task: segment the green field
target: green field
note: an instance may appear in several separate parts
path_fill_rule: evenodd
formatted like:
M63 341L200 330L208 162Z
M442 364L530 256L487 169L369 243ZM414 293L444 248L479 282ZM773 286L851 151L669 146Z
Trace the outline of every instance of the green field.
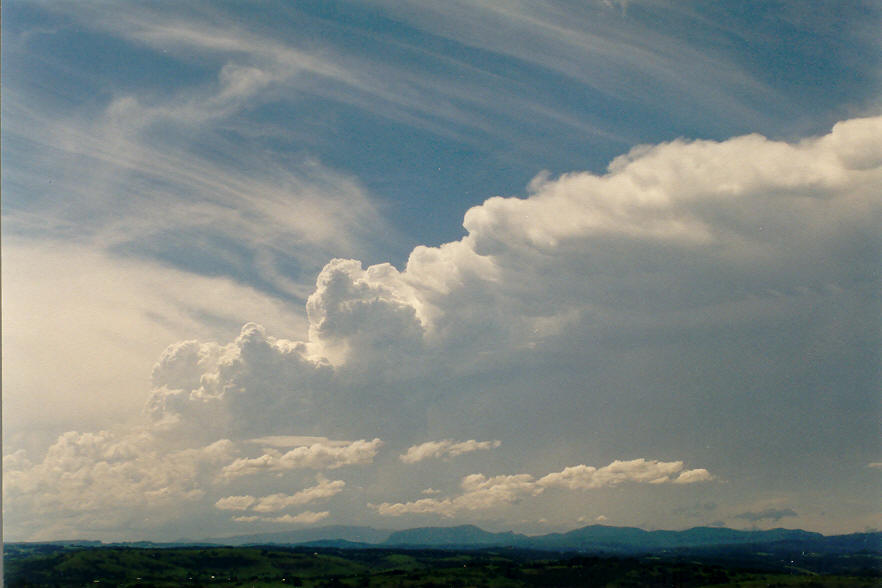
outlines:
M359 550L270 546L260 547L197 547L151 548L109 546L93 547L29 544L8 545L5 558L6 584L9 588L32 586L98 586L131 587L223 586L244 587L297 586L308 587L550 587L583 586L635 587L648 586L739 586L743 588L783 586L882 586L882 578L867 565L875 561L857 562L858 574L821 574L793 567L781 573L704 562L654 558L619 558L562 556L505 549L466 551L365 549Z

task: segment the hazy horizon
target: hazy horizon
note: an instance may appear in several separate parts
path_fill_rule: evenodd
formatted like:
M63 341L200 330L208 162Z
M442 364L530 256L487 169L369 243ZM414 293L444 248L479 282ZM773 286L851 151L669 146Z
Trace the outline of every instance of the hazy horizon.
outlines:
M882 93L882 5L868 0L814 3L671 2L664 0L377 2L188 2L124 3L13 0L2 5L2 229L3 529L5 540L201 538L346 524L394 529L465 524L534 535L597 524L663 529L721 526L744 529L797 528L831 535L882 528L882 396Z

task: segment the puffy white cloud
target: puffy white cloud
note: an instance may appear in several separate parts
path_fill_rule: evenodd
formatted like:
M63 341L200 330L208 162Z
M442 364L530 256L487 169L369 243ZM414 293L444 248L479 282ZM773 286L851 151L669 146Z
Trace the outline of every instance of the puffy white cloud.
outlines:
M254 512L272 512L284 509L291 506L297 506L332 497L340 493L346 485L344 481L340 480L331 481L319 475L317 485L302 490L292 495L277 493L259 498L253 506Z
M671 477L682 470L684 462L662 462L653 460L640 459L626 461L617 460L604 467L598 468L591 466L581 465L568 467L559 472L549 474L539 479L536 483L542 487L560 487L570 489L590 489L617 485L624 482L647 483L654 484L671 482L686 483L708 479L691 472L703 472L707 474L706 470L691 470L688 476L682 480Z
M687 470L680 473L672 482L676 484L689 484L699 482L711 481L715 477L706 470L707 469L700 468L699 469Z
M315 501L330 498L340 493L346 485L344 481L340 480L331 481L319 474L316 486L309 487L290 495L282 493L277 493L257 498L249 495L241 496L229 496L218 500L215 504L216 508L222 510L236 510L243 511L251 509L255 512L265 513L278 511L293 506L299 506Z
M247 510L257 500L254 496L246 495L240 496L227 496L216 501L215 507L221 510Z
M655 484L668 483L686 484L707 481L714 479L707 470L701 469L683 471L683 462L661 462L642 458L628 461L615 461L601 468L582 465L568 467L560 472L552 473L537 479L528 474L504 475L489 477L482 474L474 474L464 477L461 482L462 494L453 498L436 499L426 498L404 503L383 503L371 506L380 514L386 516L433 513L451 518L462 511L487 510L498 506L516 503L525 497L539 495L547 488L558 487L571 490L584 490L617 485L626 482Z
M406 463L414 463L431 458L450 458L475 451L493 449L501 446L501 441L497 440L489 441L481 441L471 440L458 442L448 439L437 441L431 441L409 447L405 454L400 455L400 460Z
M18 455L4 465L4 502L8 518L17 523L19 518L26 516L50 519L56 529L94 529L124 524L148 516L156 523L173 518L186 506L202 499L221 465L229 461L236 451L230 440L220 440L203 447L165 450L160 440L146 430L122 435L102 430L96 433L68 432L59 437L40 462L32 463Z
M305 511L296 515L287 514L277 517L265 517L261 520L278 523L303 524L313 524L322 520L328 517L330 513L327 511L315 512L309 511Z
M481 474L473 474L463 478L461 482L462 494L454 498L437 499L425 498L405 503L383 503L371 506L382 516L399 516L407 514L423 514L428 513L439 514L445 517L452 517L462 511L471 511L482 510L516 502L525 496L541 493L543 488L537 487L532 476L525 474L488 477Z
M331 358L334 363L359 363L366 361L385 363L419 351L422 346L425 318L421 317L421 302L413 288L403 280L399 271L389 264L381 264L362 269L361 263L353 260L335 259L328 263L317 278L316 289L307 302L307 310L310 322L310 340L319 345L324 356Z
M372 463L383 442L378 438L368 441L363 439L343 445L319 443L297 447L285 453L272 449L258 457L237 459L223 468L223 476L230 478L262 472L276 472L299 469L334 469L351 465L360 465Z
M147 403L147 411L154 421L169 427L176 426L183 435L213 435L222 430L234 438L251 437L253 432L289 428L291 419L321 404L318 392L326 389L332 375L329 363L309 355L306 344L268 336L262 326L251 323L244 325L237 340L226 345L190 341L170 346L162 355L153 370L154 389Z
M316 512L310 511L305 511L296 515L287 514L274 517L270 517L255 515L247 515L232 517L233 522L249 523L260 522L266 522L286 524L302 524L307 525L316 523L328 517L330 513L329 511Z

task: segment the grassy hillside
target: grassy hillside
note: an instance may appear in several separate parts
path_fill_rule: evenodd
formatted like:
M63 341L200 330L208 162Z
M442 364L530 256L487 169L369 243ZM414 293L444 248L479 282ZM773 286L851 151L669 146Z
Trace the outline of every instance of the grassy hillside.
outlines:
M354 550L269 547L201 547L177 548L90 547L50 545L16 544L8 546L5 561L7 587L12 588L31 586L114 586L125 587L222 586L245 587L292 586L315 587L495 587L614 586L692 586L880 586L877 561L850 562L852 574L822 575L784 562L780 570L751 570L749 560L744 567L672 559L648 558L561 557L550 554L509 549L459 552L449 551L376 549Z

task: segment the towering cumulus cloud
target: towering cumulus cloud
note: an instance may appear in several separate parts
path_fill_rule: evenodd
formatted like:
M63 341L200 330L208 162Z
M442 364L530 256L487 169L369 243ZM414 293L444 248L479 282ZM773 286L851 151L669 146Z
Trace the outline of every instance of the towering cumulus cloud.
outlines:
M419 469L406 463L473 452L469 459L503 454L534 474L471 474L462 478L459 496L399 503L368 496L379 515L431 513L453 516L558 491L642 486L684 490L719 473L684 465L703 447L727 441L750 455L751 437L732 437L733 421L767 436L781 407L807 415L826 402L823 390L787 384L812 368L838 375L824 346L835 337L848 353L877 341L878 335L862 319L879 306L875 292L882 211L882 117L840 122L827 135L788 144L752 134L721 142L683 140L637 148L613 161L604 175L582 172L534 179L525 198L492 198L464 214L465 237L453 243L413 249L404 269L335 258L325 266L307 303L309 329L302 341L279 339L252 323L231 343L187 341L170 346L155 365L144 433L67 433L41 458L19 455L8 461L5 490L14 522L35 536L49 519L75 527L101 511L149 513L170 501L203 501L208 517L246 510L243 521L319 499L332 501L328 511L272 516L278 522L318 521L345 501L368 503L348 480L349 471L365 476L389 448L385 468ZM556 445L596 456L544 466ZM281 448L248 440L321 435ZM709 356L724 340L732 344L725 361ZM806 342L792 355L776 343L783 339ZM333 470L341 480L315 479L316 470ZM667 367L674 363L683 376L674 381ZM450 469L467 460L435 460ZM625 425L616 429L607 423L611 414ZM369 492L392 490L380 480ZM147 498L133 503L125 498L134 492ZM747 357L759 368L743 370ZM568 465L585 461L608 466Z
M859 298L867 293L877 252L882 144L882 118L852 120L837 124L829 135L792 144L750 135L723 142L685 141L636 148L611 163L608 174L572 173L556 179L536 178L526 199L494 197L465 214L466 237L436 248L416 247L402 272L387 263L366 268L354 260L333 260L323 269L308 303L309 339L299 342L271 338L257 325L246 325L237 341L224 345L189 342L171 346L155 369L151 411L157 422L191 422L207 414L228 434L258 422L261 430L325 433L319 423L324 418L345 429L336 415L362 398L365 419L376 405L402 407L415 400L438 400L424 383L437 381L440 373L495 369L499 359L557 345L611 328L690 328L748 320L751 313L775 314L785 298L810 304L848 290Z

